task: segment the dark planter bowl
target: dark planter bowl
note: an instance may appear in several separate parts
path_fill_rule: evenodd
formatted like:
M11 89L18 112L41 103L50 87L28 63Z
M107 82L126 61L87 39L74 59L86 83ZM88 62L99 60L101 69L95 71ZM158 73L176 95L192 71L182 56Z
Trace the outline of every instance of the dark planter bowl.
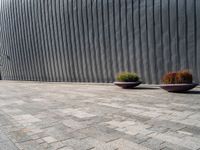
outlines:
M130 89L134 88L142 83L141 81L133 82L120 82L116 81L115 83L114 81L114 84L122 88L126 89Z
M194 88L200 84L194 83L190 84L161 84L160 87L165 90L169 92L185 92Z

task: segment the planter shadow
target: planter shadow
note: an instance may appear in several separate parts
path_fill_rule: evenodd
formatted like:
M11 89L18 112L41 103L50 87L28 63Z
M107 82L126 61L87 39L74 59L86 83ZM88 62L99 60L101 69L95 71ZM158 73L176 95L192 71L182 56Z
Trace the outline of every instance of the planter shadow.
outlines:
M142 90L157 90L161 88L157 87L136 87L133 89Z
M200 91L193 90L193 91L180 92L178 93L181 94L191 94L194 95L192 94L196 95L200 95Z

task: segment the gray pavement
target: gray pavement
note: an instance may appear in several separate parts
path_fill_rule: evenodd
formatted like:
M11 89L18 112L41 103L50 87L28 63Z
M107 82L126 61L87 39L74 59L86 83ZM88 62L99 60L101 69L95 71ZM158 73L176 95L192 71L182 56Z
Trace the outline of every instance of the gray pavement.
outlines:
M93 150L161 150L196 150L200 149L200 87L188 93L180 94L168 93L156 87L152 86L143 85L139 88L132 90L124 90L109 84L90 84L56 83L24 82L6 81L0 81L0 150Z

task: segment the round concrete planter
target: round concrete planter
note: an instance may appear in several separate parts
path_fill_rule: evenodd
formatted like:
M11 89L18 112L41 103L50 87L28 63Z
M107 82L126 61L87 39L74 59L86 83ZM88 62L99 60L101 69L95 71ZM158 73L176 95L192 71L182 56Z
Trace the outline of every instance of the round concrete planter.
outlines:
M190 84L161 84L160 87L165 90L169 92L185 92L194 88L200 84L194 83Z
M122 88L126 89L130 89L134 88L142 83L141 81L133 82L120 82L116 81L115 83L114 81L114 84Z

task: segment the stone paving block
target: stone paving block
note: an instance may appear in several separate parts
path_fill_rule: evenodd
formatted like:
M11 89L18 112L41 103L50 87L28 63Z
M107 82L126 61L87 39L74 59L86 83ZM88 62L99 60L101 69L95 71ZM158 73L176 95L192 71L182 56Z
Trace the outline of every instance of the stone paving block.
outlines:
M32 123L37 122L41 121L41 120L29 114L25 114L23 115L19 115L13 116L14 119L22 123L24 122L27 123L25 122Z
M199 136L200 134L200 128L199 127L191 126L187 126L187 127L180 130L181 131L188 132L194 135L195 136Z
M117 104L119 103L104 103L100 102L102 103L98 103L96 104L101 105L115 108L122 108L124 106Z
M145 124L136 122L132 122L132 125L129 121L128 123L126 122L122 123L124 122L120 123L119 124L118 122L118 126L115 130L126 133L126 134L135 135L140 134L138 133L147 135L152 133L154 132L147 129L151 126ZM117 125L115 122L114 125L114 126ZM112 126L112 123L111 124Z
M24 150L24 148L22 147L20 143L15 143L15 146L20 150Z
M37 138L36 143L40 144L46 142L42 139L38 139Z
M53 150L53 149L50 144L51 143L47 143L46 142L39 144L40 148L40 149L49 150Z
M59 150L76 150L69 147L62 147L64 148L59 148Z
M0 150L19 150L13 143L9 141L4 141L6 142L1 142L0 145Z
M34 141L26 141L28 142L24 142L20 143L20 146L25 150L44 150L44 147L43 147Z
M31 136L27 135L26 131L27 133L26 129L22 129L24 130L13 131L15 132L9 132L8 135L13 141L18 142L23 142L27 141L32 140Z
M54 138L49 136L50 137L44 137L43 140L48 143L52 143L58 141Z
M65 147L65 146L66 145L61 142L55 142L50 144L51 148L55 150Z
M148 130L159 133L164 133L169 131L170 129L171 128L164 127L160 126L162 127L156 125L154 126L153 126L149 128L148 129Z
M195 138L191 139L191 138L188 139L180 138L170 135L166 133L161 134L150 135L148 135L154 138L159 139L163 141L165 141L173 144L176 145L190 149L199 149L200 147L200 143L196 141L195 142Z
M167 108L170 106L167 104L155 104L156 107Z
M87 143L93 146L94 147L90 149L95 150L114 150L117 148L110 145L111 144L101 141L100 141L96 139L91 137L88 137L82 140L82 141Z
M22 130L26 127L19 125L21 126L18 126L19 124L17 126L12 124L12 123L9 124L1 127L1 130L5 133L14 132L15 131Z
M84 150L93 149L91 148L95 147L90 144L78 139L72 138L73 139L69 139L65 141L62 141L62 143L68 147L71 147L76 150Z
M126 106L135 108L146 111L147 110L152 111L156 111L161 109L150 106L147 106L139 104L130 104L126 105Z
M6 113L11 114L15 114L22 113L22 110L14 108L8 109L9 108L5 108L1 110L4 111Z
M101 133L101 131L108 134L111 133L116 132L116 133L118 132L114 129L110 128L110 125L108 128L108 126L98 125L100 124L96 125L95 124L95 128L97 128Z
M136 115L140 114L144 112L145 111L138 108L125 108L126 110L125 109L126 112L131 114Z
M43 130L38 128L32 128L29 130L31 131L26 134L31 135L37 134L43 132Z
M43 138L49 136L49 134L45 132L41 132L39 133L33 134L41 138Z
M79 132L84 134L88 136L89 137L93 137L101 141L106 142L114 140L120 138L123 134L124 133L117 132L113 132L109 133L103 132L104 131L97 129L99 128L92 127L88 127L90 128L87 128L79 130Z
M9 141L8 137L4 134L5 133L0 132L0 143L4 142Z
M150 137L145 135L139 134L135 135L134 136L132 135L124 135L123 138L132 142L140 144L148 140L149 138L150 140Z
M173 117L174 115L174 118L178 119L176 120L181 120L189 118L191 115L194 115L194 112L193 111L189 111L185 110L186 111L177 111L171 114Z
M196 149L200 148L199 142L200 140L200 126L199 111L200 107L199 94L182 94L168 93L162 90L122 90L113 86L97 85L89 85L54 83L16 82L1 81L0 92L0 148L10 147L14 146L24 150L53 150L57 149L64 150L94 149L99 150L119 150L128 149L132 150L149 149L164 149L181 150ZM50 138L45 141L43 138Z
M10 122L9 119L8 119L1 117L0 120L0 126L4 126L9 125Z
M31 138L32 140L36 140L41 138L40 137L36 135L32 135Z
M190 132L182 131L180 130L176 132L179 134L180 134L192 136L193 134Z
M171 148L165 147L160 150L174 150Z
M70 133L74 131L74 130L71 129L62 124L58 123L60 124L57 124L48 128L43 129L43 132L47 134L46 135L52 136L53 137L60 141L63 140L65 140L71 138L72 136Z
M150 149L144 146L140 145L136 143L131 142L127 140L121 139L116 140L111 142L109 142L109 146L110 145L116 148L116 149L125 150L150 150Z
M71 119L66 119L68 120L64 120L63 123L65 125L68 127L72 128L73 129L77 129L75 130L87 127L87 125L81 122L76 121Z
M60 111L66 114L74 116L80 118L86 118L95 117L95 115L87 113L88 112L81 111L77 109L61 109Z
M129 120L131 121L127 120L129 121L119 121L111 120L113 121L105 122L108 124L115 127L122 128L130 126L137 124L136 123L133 119L133 121Z
M154 132L147 129L147 127L141 126L143 127L138 126L134 127L136 126L131 126L126 128L127 131L124 132L131 135L135 135L140 134L148 135L152 133L154 133Z
M183 120L177 120L176 118L171 120L174 122L175 122L185 125L191 126L195 126L200 128L200 121L199 120L191 119L187 118Z
M77 131L72 132L68 134L67 133L67 137L70 137L67 139L74 138L79 139L83 139L88 137L88 135L83 133L80 133L78 129Z
M119 115L126 117L126 118L134 120L140 122L145 122L149 120L151 120L151 118L149 117L138 115L128 113L120 112Z
M160 145L165 148L161 149L163 150L191 150L191 149L178 145L167 142L164 143Z
M39 98L33 98L32 101L39 102L44 102L48 100L49 99Z
M176 131L182 129L186 127L186 125L179 123L168 120L160 120L160 118L158 119L153 119L146 122L147 123L151 125L156 128L157 127L162 127L167 129L167 128L173 131Z
M163 143L166 143L164 141L152 138L150 138L145 141L140 144L143 145L153 150L159 150L165 147L164 145L163 147Z
M24 105L25 103L25 102L21 100L18 100L14 102L15 104L20 105Z

